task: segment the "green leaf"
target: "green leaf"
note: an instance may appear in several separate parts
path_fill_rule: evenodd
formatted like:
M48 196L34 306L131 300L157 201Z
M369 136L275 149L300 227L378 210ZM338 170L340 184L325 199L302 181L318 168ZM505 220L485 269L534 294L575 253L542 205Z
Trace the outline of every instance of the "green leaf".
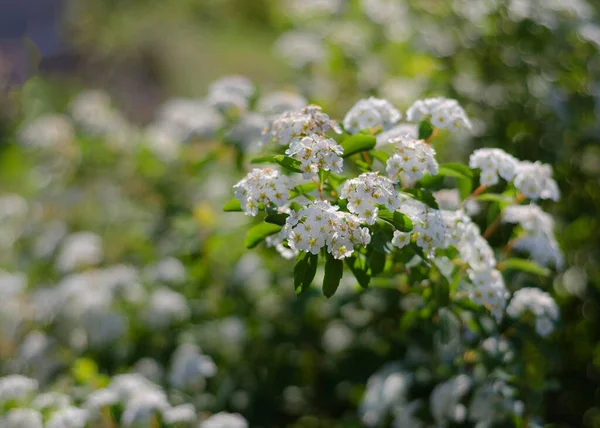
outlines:
M433 134L434 130L434 129L430 122L426 120L420 122L418 132L418 138L422 140L426 140Z
M309 182L304 184L298 185L291 189L291 193L292 197L294 197L300 195L306 195L313 191L317 190L319 186L318 185L318 184L313 182Z
M425 188L428 189L437 190L441 189L444 181L444 176L440 175L430 176L432 175L426 175L417 181L417 187Z
M405 215L397 211L392 213L384 207L379 209L378 217L383 220L394 226L398 230L404 232L408 232L413 229L413 225L411 220Z
M271 214L266 216L264 221L267 223L283 226L286 222L286 220L289 216L289 214L283 213L279 213L277 214Z
M374 136L361 134L357 134L350 137L346 139L340 144L344 151L342 157L345 158L357 153L361 152L368 151L374 148L376 144L376 139Z
M438 175L450 176L459 178L463 178L472 179L473 177L473 172L465 165L458 163L445 163L438 166L439 167Z
M473 191L473 179L459 178L457 180L457 186L461 200L465 200Z
M299 173L302 172L301 167L301 162L296 159L283 155L277 155L273 156L273 160L280 165L290 171Z
M343 264L342 260L335 259L332 255L328 253L325 266L325 271L323 283L323 292L326 297L329 298L334 295L339 285L341 279L343 275Z
M235 198L234 198L226 202L223 206L223 211L228 212L241 212L242 210L241 204L239 200Z
M387 254L392 252L393 248L391 244L391 240L393 239L393 234L391 228L387 227L390 229L381 229L374 233L371 240L371 245L375 252L379 252L383 254Z
M294 268L294 281L295 293L299 295L305 292L309 289L317 270L318 262L318 254L314 255L310 253L301 253L298 257L297 262Z
M363 288L368 288L370 281L371 277L368 273L363 261L360 257L353 256L345 258L345 261L347 265L353 273L359 284Z
M371 276L376 276L384 271L386 262L386 254L373 249L369 255L367 261L369 269Z
M386 165L388 160L390 156L389 154L383 151L371 151L370 154L372 157L376 159L384 165Z
M267 223L260 223L250 228L246 234L244 243L246 248L250 249L256 247L260 243L267 237L274 234L279 232L281 230L281 226L275 224Z
M440 275L440 279L434 284L434 292L436 301L439 307L446 307L450 302L450 287L449 283L445 277L441 276Z
M435 209L439 209L439 207L435 199L435 198L431 192L425 189L405 189L404 192L409 194L413 196L413 198L418 200L424 203L430 207Z
M475 197L474 199L479 201L494 202L498 202L502 204L509 204L513 202L513 198L509 196L500 194L486 193L488 194L481 194Z
M498 264L498 269L502 271L509 270L515 270L542 276L546 277L550 275L550 270L530 260L515 258L511 258L505 260Z
M272 155L266 155L268 156L263 156L254 158L249 161L253 164L266 163L271 163L276 162L274 158L276 157Z

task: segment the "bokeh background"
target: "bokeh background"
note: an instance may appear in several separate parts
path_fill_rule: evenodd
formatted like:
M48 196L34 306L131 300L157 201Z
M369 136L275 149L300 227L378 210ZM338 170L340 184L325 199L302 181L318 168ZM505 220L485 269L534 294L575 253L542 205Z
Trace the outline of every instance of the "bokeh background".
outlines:
M357 100L366 95L382 96L403 109L422 96L443 96L459 100L475 124L473 134L447 139L439 151L452 160L464 160L473 148L498 147L521 158L551 163L562 194L561 202L546 207L556 218L558 239L565 255L565 267L546 286L561 307L561 325L551 339L551 351L537 350L535 373L530 373L531 397L544 421L562 427L600 427L600 3L589 0L471 0L369 1L183 0L167 2L144 0L0 0L0 311L0 375L18 370L58 389L104 381L107 377L136 366L160 379L180 341L192 340L213 358L219 370L193 399L209 412L225 410L243 413L252 426L278 427L361 426L355 414L367 378L385 363L406 355L410 336L401 332L397 315L404 299L396 290L380 289L329 301L316 294L298 300L288 277L293 264L245 252L242 240L246 219L219 212L240 174L235 149L204 137L173 149L125 150L140 132L149 132L173 100L206 98L211 81L233 73L251 78L263 93L282 89L301 94L338 118ZM71 115L77 126L69 143L54 151L30 149L52 144L52 138L26 126L49 114ZM99 298L90 291L91 284L129 282L140 286ZM77 265L77 253L100 252L94 271ZM93 233L69 253L66 242L79 232ZM181 110L177 120L188 124L204 111ZM553 381L537 388L536 378ZM103 300L101 311L88 300ZM73 100L80 100L79 117ZM20 288L18 296L6 290Z

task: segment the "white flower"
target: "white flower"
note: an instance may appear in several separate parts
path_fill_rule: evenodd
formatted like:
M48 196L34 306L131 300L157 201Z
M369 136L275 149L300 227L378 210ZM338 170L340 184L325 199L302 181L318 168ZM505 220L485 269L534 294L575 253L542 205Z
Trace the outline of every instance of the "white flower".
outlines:
M82 409L70 406L61 409L54 412L46 424L46 428L84 428L87 423L89 415L87 410Z
M479 305L482 305L488 309L498 322L502 319L503 313L506 306L506 301L509 295L504 282L502 275L497 269L491 268L476 270L468 269L469 278L473 284L474 288L469 291L469 298Z
M112 389L106 388L93 391L88 396L85 404L85 408L92 411L97 411L102 409L106 407L109 407L119 402L119 393Z
M466 418L466 407L459 402L469 391L471 384L471 379L466 375L462 374L452 378L445 382L437 385L433 390L430 397L430 410L438 426L444 426L449 422L455 422L462 423Z
M169 408L163 411L162 415L165 423L170 424L183 424L188 423L188 424L196 422L197 418L196 410L192 404L184 404Z
M1 269L0 270L0 302L5 301L14 296L18 296L22 294L25 290L28 282L27 277L24 273L18 273L12 274Z
M178 159L185 137L178 128L168 122L150 123L144 130L142 142L145 146L164 162L171 162Z
M481 176L480 181L482 185L490 186L499 183L499 176L503 178L507 181L510 181L514 178L517 171L518 160L501 149L489 148L475 150L471 155L469 161L469 168L481 168Z
M502 276L496 268L496 261L493 250L485 238L481 236L480 230L463 211L441 211L447 228L446 240L448 245L454 245L459 252L461 258L469 265L468 272L472 285L468 292L469 298L478 304L485 306L498 321L502 318L507 299L509 295Z
M21 375L13 374L15 375L10 375L0 378L0 403L15 400L21 400L38 390L38 382L35 380Z
M373 97L360 100L347 112L343 122L344 128L348 133L355 134L363 130L368 130L378 128L385 131L389 129L401 119L401 113L386 100Z
M395 232L394 230L393 238L391 242L394 246L398 248L402 248L409 244L411 239L411 233L402 232L397 230Z
M37 410L22 408L16 408L8 411L5 417L0 417L0 425L4 428L43 428L42 414Z
M176 98L167 101L159 109L157 116L157 120L158 128L164 127L173 131L173 137L179 141L183 141L193 136L197 136L201 138L209 138L215 135L216 131L223 125L223 117L215 109L204 102L192 99Z
M296 156L301 162L300 168L303 173L303 177L307 179L317 176L320 170L330 171L341 174L343 162L341 155L343 154L343 149L335 140L317 135L311 135L291 143L289 148L285 151L288 156Z
M391 243L401 248L409 243L411 237L415 237L415 242L427 255L431 256L436 248L445 248L449 245L446 239L447 230L446 223L441 211L434 209L419 201L410 198L406 198L401 207L400 211L410 218L413 224L413 228L408 237L402 233L394 233L394 238Z
M164 392L155 388L150 388L143 390L139 390L128 400L121 418L121 422L124 427L137 426L147 426L155 415L163 412L170 407Z
M331 130L337 133L341 133L341 129L337 123L329 118L327 114L323 113L320 107L315 105L310 105L297 111L284 113L273 121L270 127L265 129L264 134L268 140L273 140L284 146L289 146L300 141L303 138L314 134L323 135Z
M188 318L190 314L190 310L187 304L185 297L181 294L166 288L159 288L152 293L146 311L145 317L152 327L157 328L162 328L167 326L172 323L182 321Z
M366 387L365 393L359 407L359 413L362 421L366 426L373 427L378 426L385 419L388 414L396 409L405 405L407 401L408 391L412 383L412 376L407 372L403 371L401 367L396 363L389 363L383 367L368 379Z
M356 22L346 20L339 22L329 24L327 30L328 39L331 44L339 47L348 57L357 58L361 58L368 52L371 42L370 40L371 36L368 27Z
M401 137L407 137L413 139L418 139L418 125L406 123L401 123L396 125L390 129L381 133L377 134L376 138L377 140L377 147L384 147L388 144L393 144L395 140Z
M56 263L59 270L63 272L67 272L72 271L80 267L99 264L103 259L104 256L102 246L102 241L99 236L91 232L78 232L70 235L66 238L61 247Z
M137 392L144 391L153 388L158 388L152 382L140 374L134 373L130 373L126 374L118 375L112 377L111 382L108 388L117 394L120 402L125 402L132 398Z
M225 134L224 139L229 142L237 144L240 149L247 151L259 148L262 143L262 134L264 130L268 125L268 119L261 114L252 112L243 116L234 124L229 128Z
M430 98L416 101L407 111L407 120L412 121L416 121L429 120L435 128L447 128L451 130L462 128L471 129L471 124L465 112L456 100L439 97L440 98Z
M32 402L32 407L38 410L42 411L48 409L58 409L71 406L71 399L68 395L56 392L49 392L40 394L35 397Z
M518 223L522 228L524 233L516 239L513 245L514 249L528 252L535 261L544 266L547 266L552 263L559 269L563 266L564 260L557 241L554 235L554 220L550 215L542 211L540 207L534 204L529 205L511 206L507 207L503 213L503 221L511 223Z
M389 177L395 182L401 181L404 187L409 187L426 174L435 175L438 171L438 164L435 158L436 152L429 144L422 140L417 140L404 136L392 140L388 143L395 145L395 153L387 160L386 167L386 171Z
M271 204L279 207L287 203L289 198L289 189L291 185L289 179L278 171L270 168L255 168L234 186L235 197L239 200L246 215L255 216L258 212L258 206L261 202L266 205Z
M269 117L284 114L282 113L297 111L305 107L308 103L306 99L302 96L293 92L273 92L266 94L260 98L257 104L257 111Z
M236 93L248 99L255 93L255 87L251 80L241 75L228 75L230 76L225 76L211 83L208 92L211 93L219 92Z
M360 228L361 221L356 215L338 211L338 206L333 206L327 201L316 200L298 212L294 212L286 219L286 224L280 233L281 239L286 239L290 248L318 255L319 250L324 247L338 260L352 255L355 245L367 245L371 238L368 228Z
M402 197L394 187L394 183L386 177L381 176L375 171L370 173L364 173L353 179L346 181L341 191L340 198L348 200L348 210L352 213L358 215L360 219L368 224L374 224L379 210L377 205L385 205L390 212L393 212L400 208L401 202L407 198Z
M169 375L169 381L170 385L177 389L195 391L201 390L204 386L205 382L205 378L214 376L216 373L216 366L210 356L202 355L196 345L184 344L179 346L173 355L171 363L171 369Z
M226 114L232 114L236 115L245 112L249 108L250 99L253 95L255 91L254 84L247 78L243 76L233 75L226 76L212 83L209 87L207 101L210 106Z
M180 284L186 280L186 271L185 267L181 261L173 257L166 257L148 268L146 272L149 278L153 281L170 283L171 284Z
M274 47L275 53L279 56L291 66L300 69L312 64L320 63L326 57L326 50L322 39L315 34L307 32L293 31L284 34L276 41Z
M544 164L538 161L534 162L523 161L518 164L516 174L514 181L515 187L525 196L530 199L551 199L557 202L561 196L556 182L552 177L552 169L550 165Z
M344 7L344 0L285 0L285 10L296 20L300 19L303 20L311 20L317 18L325 17L329 18L329 16L337 13Z
M504 382L499 380L492 382L488 382L475 389L469 408L469 420L477 423L477 426L488 426L508 415L521 415L523 404L522 402L511 397L512 389L507 386Z
M471 266L474 270L483 270L493 268L497 265L493 250L490 246L486 239L482 237L478 226L462 211L449 211L443 210L442 214L445 220L447 228L447 233L446 238L449 245L454 245L459 251L461 258Z
M235 413L220 412L213 415L207 419L200 423L200 428L248 428L248 423L244 417L239 414Z
M535 316L535 320L536 330L540 336L547 337L554 329L554 323L559 319L559 310L557 304L549 294L537 288L522 288L514 293L513 297L507 308L507 313L513 318L520 318L525 312L529 312Z
M21 143L30 148L36 149L53 150L59 150L63 147L70 145L74 139L74 132L72 124L65 116L52 114L41 116L30 122L25 124L21 130L19 135L19 139Z
M73 101L71 105L71 115L75 123L90 133L101 136L110 137L110 143L114 143L117 146L122 146L133 140L131 139L133 130L124 117L118 112L112 108L109 95L100 90L88 90L80 93Z

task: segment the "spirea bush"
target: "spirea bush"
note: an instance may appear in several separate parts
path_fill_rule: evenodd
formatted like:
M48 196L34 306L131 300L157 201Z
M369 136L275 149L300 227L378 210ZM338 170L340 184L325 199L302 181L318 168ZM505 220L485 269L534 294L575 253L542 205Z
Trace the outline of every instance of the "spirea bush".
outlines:
M445 129L455 131L472 127L465 113L455 100L434 98L416 101L407 111L406 118L419 124L417 139L408 134L378 142L377 135L396 126L403 115L387 101L371 97L358 102L345 116L342 128L315 104L280 116L265 130L266 144L275 143L274 153L253 159L252 163L273 165L255 168L234 186L235 198L224 206L225 211L242 211L249 216L261 215L264 221L251 227L246 236L246 247L253 248L264 240L286 257L295 256L294 283L297 295L307 291L312 283L321 259L325 265L323 292L329 298L336 292L346 267L364 289L379 279L383 284L398 281L401 272L407 285L421 283L434 308L482 306L501 323L511 294L504 281L502 271L517 269L536 275L549 275L548 266L561 267L561 255L554 238L552 218L535 203L545 199L559 200L559 192L550 165L519 160L499 149L478 149L471 155L468 166L458 163L439 163L436 157L435 135ZM498 201L501 207L494 220L483 232L469 214L466 205L473 201ZM554 302L541 291L528 310L550 328L558 318ZM507 243L495 250L488 241L500 221L518 225ZM448 188L460 195L457 209L441 209L433 191ZM508 312L517 319L527 309L512 301L517 309ZM549 332L546 327L536 329L543 335ZM283 154L276 146L285 146Z
M541 208L560 198L550 165L519 160L498 148L476 150L465 164L443 162L437 153L449 133L460 139L468 134L472 122L455 99L433 98L416 101L405 114L386 100L371 97L358 101L339 122L295 92L263 92L246 78L231 75L212 84L205 99L171 99L158 110L155 121L143 128L128 122L101 92L83 92L70 103L70 113L32 118L21 125L11 156L24 156L36 167L26 167L19 182L28 191L0 195L0 374L0 427L104 427L323 427L536 426L548 391L556 387L550 362L544 362L554 330L560 325L560 313L547 288L553 272L564 264L554 233L554 219Z
M385 426L385 420L393 420L393 426L429 426L427 420L439 426L470 421L480 427L501 423L517 426L533 426L533 410L521 400L528 386L517 379L528 357L513 348L507 338L526 342L537 334L536 343L549 336L561 320L553 298L541 288L553 270L562 268L563 258L555 238L553 218L537 204L560 199L550 165L519 160L499 148L476 149L467 163L445 163L436 155L437 136L447 132L467 133L472 126L465 112L454 99L433 98L416 101L404 115L385 100L371 97L356 102L339 125L314 104L274 119L264 132L264 153L252 159L253 169L233 187L235 198L226 203L223 210L261 219L246 230L245 245L251 250L263 242L287 259L295 259L294 268L289 270L296 294L302 295L317 287L326 298L333 298L346 274L362 290L374 287L395 288L409 292L420 304L398 316L402 333L413 323L433 326L430 339L450 345L452 332L469 331L468 348L453 353L455 375L431 389L428 416L424 416L424 403L415 390L427 380L419 379L418 357L407 355L405 361L385 366L370 379L360 409L362 421L366 426ZM473 363L487 355L494 361L484 370ZM551 385L542 381L532 389L544 392ZM400 123L402 116L414 124L416 132L408 132L411 123ZM515 281L515 275L526 275L527 282ZM494 236L508 224L510 232Z

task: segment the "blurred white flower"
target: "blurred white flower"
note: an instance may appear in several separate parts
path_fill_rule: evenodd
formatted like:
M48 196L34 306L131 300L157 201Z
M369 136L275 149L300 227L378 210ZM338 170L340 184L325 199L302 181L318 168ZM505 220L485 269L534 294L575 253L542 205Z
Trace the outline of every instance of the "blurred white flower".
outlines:
M202 354L197 346L190 344L181 344L175 351L171 360L171 366L169 374L169 384L176 389L191 391L201 391L204 387L206 378L214 376L217 370L216 366L210 357Z
M54 412L50 417L46 425L46 428L85 428L88 421L89 415L87 410L74 407L65 407Z
M200 423L200 428L248 428L248 423L244 417L239 414L235 413L220 412L213 415Z
M0 425L4 428L43 428L42 414L36 410L23 408L15 408L8 411L4 417L0 416Z
M467 415L466 407L460 403L462 399L468 392L471 386L471 379L466 375L462 374L436 386L433 390L430 397L430 410L438 426L445 426L450 422L456 422L461 423L466 419Z
M0 404L8 401L17 400L22 400L37 391L39 386L36 380L20 375L14 374L3 377L0 377Z
M63 272L69 272L85 266L96 265L102 262L104 256L102 246L102 241L99 236L91 232L79 232L67 236L62 245L56 261L56 265L59 270Z
M190 310L187 304L185 297L181 294L166 288L159 288L152 293L145 311L145 318L149 323L151 327L158 328L164 328L173 323L182 321L187 319L190 314Z
M33 149L47 150L59 152L67 146L71 145L75 138L73 126L66 116L55 114L50 114L41 116L26 124L21 129L18 137L20 142L27 147Z
M322 39L317 34L305 32L294 31L283 34L276 42L274 48L277 55L278 55L292 67L301 69L310 65L321 63L325 57L326 53L325 46Z

